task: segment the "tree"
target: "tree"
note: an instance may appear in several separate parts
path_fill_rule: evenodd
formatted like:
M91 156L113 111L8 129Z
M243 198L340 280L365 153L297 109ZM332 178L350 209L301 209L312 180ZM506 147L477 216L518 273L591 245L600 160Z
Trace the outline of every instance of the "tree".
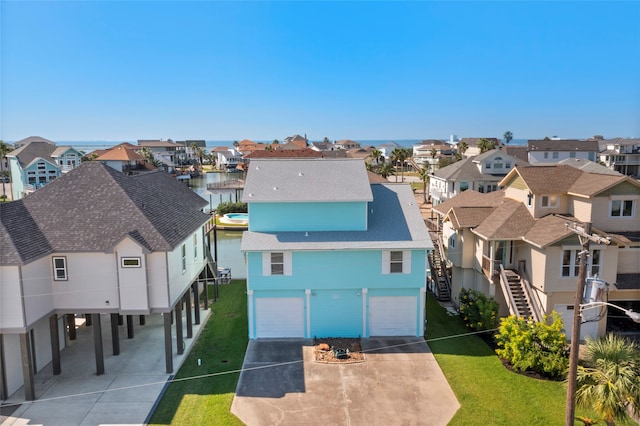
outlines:
M617 421L627 421L630 417L630 411L636 416L640 414L640 352L637 345L623 337L611 334L596 340L586 339L586 366L578 366L577 379L576 404L583 408L593 410L598 413L609 426L615 425Z
M431 162L432 171L435 171L435 158L437 155L437 151L435 147L433 149L432 147L430 151L431 159L432 159Z
M468 144L465 142L463 141L459 143L457 148L458 148L459 153L462 155L468 150Z
M511 131L506 131L504 134L504 136L505 144L508 145L513 138L513 135Z
M393 165L389 162L385 162L380 166L378 171L381 176L386 179L387 178L392 175L395 175L395 171Z
M384 162L384 157L382 151L376 148L372 149L369 155L371 159L370 163L373 165L374 164L377 166Z
M142 148L141 153L149 163L153 165L154 167L158 167L160 166L160 162L155 158L153 152L146 146Z
M324 143L330 143L330 141L328 137L324 137L323 142Z
M485 138L481 138L478 142L478 147L480 148L480 152L481 154L488 151L495 149L496 146L495 141L489 140Z
M3 173L3 175L5 175L4 164L6 160L6 155L10 152L12 151L11 147L7 144L2 141L4 140L0 140L0 161L2 165L0 169ZM5 184L3 181L2 185L3 189L3 199L7 200L6 199L6 193ZM5 174L8 176L8 173Z
M234 148L238 148L239 146L239 142L236 140L234 140L233 143Z
M423 184L423 204L425 204L428 202L427 195L427 184L429 183L430 179L428 172L428 168L424 167L423 167L419 169L418 173L421 180Z
M404 170L404 162L406 161L407 157L407 152L405 149L401 148L394 148L392 152L391 151L390 159L392 163L396 165L396 171L398 165L402 165L403 167L403 172ZM397 173L396 175L396 183L397 181Z
M280 143L278 139L274 139L272 143L272 144L279 145Z

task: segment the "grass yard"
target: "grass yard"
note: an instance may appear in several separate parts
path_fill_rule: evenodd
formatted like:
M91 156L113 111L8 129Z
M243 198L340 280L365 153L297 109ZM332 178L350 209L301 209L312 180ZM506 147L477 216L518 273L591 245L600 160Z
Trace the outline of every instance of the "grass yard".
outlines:
M219 300L210 305L212 315L175 379L181 379L231 371L237 371L241 369L248 340L246 300L246 280L232 280L230 284L219 286ZM230 409L240 372L224 374L175 382L170 385L152 417L149 425L242 425L243 423L230 413ZM202 359L202 366L197 365L197 359Z
M474 335L452 338L442 338L469 333L459 317L449 315L430 294L427 301L427 332L426 339L436 359L462 406L449 424L450 426L461 425L563 425L565 416L566 388L563 382L540 380L515 373L505 368L493 350L480 338ZM575 412L577 416L598 417L592 412L583 410L577 407Z
M469 333L458 316L450 316L429 294L427 302L427 341L461 405L450 425L558 425L564 424L566 391L564 383L534 379L507 370L490 347L479 336L447 337ZM220 299L211 305L212 315L175 379L195 378L171 384L152 417L150 425L239 425L243 424L229 412L240 373L214 375L241 369L247 343L246 280L234 280L228 285L220 286ZM595 418L595 414L576 408L576 414ZM202 359L202 366L197 366L197 358ZM213 375L203 378L196 378L203 375Z

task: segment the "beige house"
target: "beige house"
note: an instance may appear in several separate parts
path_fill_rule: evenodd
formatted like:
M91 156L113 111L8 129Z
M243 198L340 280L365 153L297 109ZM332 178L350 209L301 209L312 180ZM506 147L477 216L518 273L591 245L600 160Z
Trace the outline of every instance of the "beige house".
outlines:
M83 318L93 329L97 375L105 373L100 315L110 315L113 355L119 354L118 322L126 317L129 338L133 338L133 318L143 326L146 315L163 314L164 322L166 373L173 372L172 352L183 352L183 314L186 319L187 338L191 337L191 323L199 324L199 309L192 309L191 298L200 294L199 277L215 271L208 248L207 224L211 217L202 211L208 202L161 170L130 177L98 161L89 161L21 200L0 204L0 400L6 399L23 386L27 401L35 398L34 374L51 364L54 374L63 374L60 361L66 345L75 338L76 318Z
M568 335L570 336L581 246L578 236L571 229L574 224L592 223L592 233L609 240L609 244L590 244L587 269L587 296L640 312L640 182L625 176L589 172L567 165L548 165L519 166L510 171L499 184L503 190L487 194L466 191L434 207L439 219L439 229L451 274L451 292L455 300L461 288L472 288L495 297L501 305L501 315L514 314L538 318L555 310L563 316ZM603 334L606 330L640 333L640 328L622 313L614 309L597 308L583 316L582 336Z

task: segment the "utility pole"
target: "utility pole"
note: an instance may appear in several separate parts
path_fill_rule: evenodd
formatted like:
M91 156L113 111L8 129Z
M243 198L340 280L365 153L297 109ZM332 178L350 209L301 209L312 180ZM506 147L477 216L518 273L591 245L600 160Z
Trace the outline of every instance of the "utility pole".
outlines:
M589 253L589 247L591 242L609 244L609 239L593 235L591 235L591 223L585 223L581 226L574 222L573 224L566 223L567 228L578 236L581 246L577 288L575 294L573 323L571 336L569 369L567 380L568 385L566 405L565 426L573 426L575 423L575 399L577 387L577 371L579 355L579 347L581 320L581 305L583 301L583 295L586 282L587 268L587 264L586 260Z

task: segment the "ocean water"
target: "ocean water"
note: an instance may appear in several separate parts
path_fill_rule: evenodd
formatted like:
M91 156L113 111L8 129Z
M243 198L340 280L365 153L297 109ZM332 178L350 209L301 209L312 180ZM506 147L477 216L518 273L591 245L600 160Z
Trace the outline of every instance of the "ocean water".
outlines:
M123 142L121 141L56 141L57 146L72 146L86 153L96 150L110 148ZM372 146L377 147L392 141L397 143L402 146L408 148L412 147L423 139L400 139L394 140L380 139L378 140L356 140L363 146ZM207 140L206 142L207 148L211 149L216 147L223 146L232 147L234 141L230 140ZM526 145L528 140L526 139L513 139L510 143L510 145ZM272 141L255 140L257 142L261 142L268 143ZM138 144L134 141L131 141L132 144Z

